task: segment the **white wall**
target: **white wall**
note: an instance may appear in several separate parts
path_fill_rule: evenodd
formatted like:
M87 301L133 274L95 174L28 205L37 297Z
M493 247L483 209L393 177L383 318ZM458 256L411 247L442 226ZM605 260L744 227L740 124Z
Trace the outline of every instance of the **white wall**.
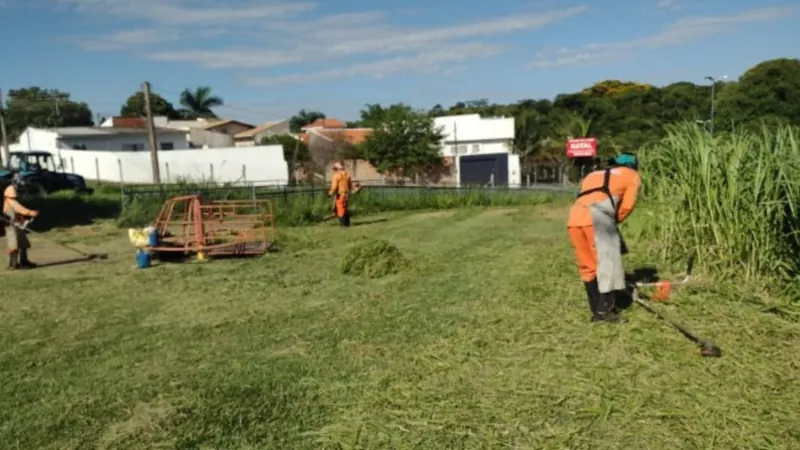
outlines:
M10 151L49 150L57 148L57 133L46 130L33 130L27 129L20 137L19 142L11 144L9 146Z
M452 142L456 141L461 142L514 139L515 133L515 123L514 118L481 118L479 114L469 114L465 115L446 116L434 118L434 123L436 127L441 127L445 142Z
M442 152L443 156L448 156L484 154L509 153L515 134L515 123L514 118L481 118L479 114L458 115L438 117L434 119L434 125L439 128L444 136L442 142L443 148Z
M520 161L520 156L516 154L508 154L508 183L509 187L515 188L519 188L522 184L522 177Z
M288 185L288 165L283 158L283 150L281 146L260 146L248 148L232 148L162 151L158 153L161 177L163 182L175 182L181 178L199 181L210 180L221 183L234 182L251 182L258 185ZM152 183L152 176L149 152L97 151L42 149L53 152L56 159L61 158L65 170L81 175L88 181L95 180L130 183Z
M443 145L442 156L464 156L480 154L510 153L512 146L511 141L507 140L487 140L485 141L474 141L467 143L459 141L456 147L454 143L447 143Z
M73 149L73 145L85 145L87 150L110 151L122 151L123 144L137 144L143 146L145 151L149 149L149 140L146 132L138 133L125 133L113 134L98 130L95 135L69 136L65 131L60 139L55 131L34 128L30 128L21 134L19 142L9 146L12 151L18 151L39 150L52 151L56 149ZM160 131L157 135L157 139L160 149L161 143L171 142L176 150L189 148L186 133L177 130L173 132Z
M123 151L123 145L129 145L134 144L140 146L144 152L149 151L149 139L146 133L133 133L129 134L117 134L106 136L75 136L63 136L60 140L58 148L65 149L73 149L73 145L86 145L86 150L105 151ZM158 148L161 149L162 143L171 143L174 150L183 150L189 148L186 133L178 131L172 132L162 132L157 133Z

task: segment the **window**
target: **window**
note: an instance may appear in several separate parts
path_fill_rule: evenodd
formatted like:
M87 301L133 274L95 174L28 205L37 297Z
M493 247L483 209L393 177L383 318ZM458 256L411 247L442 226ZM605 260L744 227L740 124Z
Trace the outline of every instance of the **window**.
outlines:
M73 150L87 150L87 146L84 144L73 144L72 147Z
M459 145L458 148L458 153L461 154L466 154L467 152L467 145Z
M475 153L479 153L480 149L480 145L478 144L474 144L473 143L471 152L474 154Z
M174 143L170 142L161 142L160 145L160 149L163 150L174 150Z
M142 144L122 144L120 148L124 151L137 151L144 150L144 145Z

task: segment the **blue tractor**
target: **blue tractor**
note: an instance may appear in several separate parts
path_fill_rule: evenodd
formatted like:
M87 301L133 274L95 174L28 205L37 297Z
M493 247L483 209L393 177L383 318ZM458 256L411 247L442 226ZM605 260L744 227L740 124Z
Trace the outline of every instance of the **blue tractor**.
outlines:
M87 187L84 177L70 173L64 173L62 164L56 164L52 154L46 151L36 151L22 152L16 151L10 153L10 163L4 168L0 168L0 180L1 184L15 183L21 195L46 195L54 192L70 190L80 194L93 194L93 189Z

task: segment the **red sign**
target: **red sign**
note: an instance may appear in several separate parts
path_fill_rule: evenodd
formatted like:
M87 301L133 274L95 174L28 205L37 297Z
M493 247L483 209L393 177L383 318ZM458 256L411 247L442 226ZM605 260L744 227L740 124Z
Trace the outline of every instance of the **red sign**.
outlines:
M571 139L566 142L566 153L568 158L591 157L595 157L597 154L597 138L579 138L577 139Z

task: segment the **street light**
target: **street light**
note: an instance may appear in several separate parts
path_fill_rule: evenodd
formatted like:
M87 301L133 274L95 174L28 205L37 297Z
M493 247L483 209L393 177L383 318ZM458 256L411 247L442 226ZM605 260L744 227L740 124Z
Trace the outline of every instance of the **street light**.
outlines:
M711 81L711 99L710 128L710 132L713 137L714 131L714 127L715 105L715 89L717 81L723 81L723 82L727 79L727 75L723 75L721 80L717 80L717 79L711 76L706 76L705 79Z

